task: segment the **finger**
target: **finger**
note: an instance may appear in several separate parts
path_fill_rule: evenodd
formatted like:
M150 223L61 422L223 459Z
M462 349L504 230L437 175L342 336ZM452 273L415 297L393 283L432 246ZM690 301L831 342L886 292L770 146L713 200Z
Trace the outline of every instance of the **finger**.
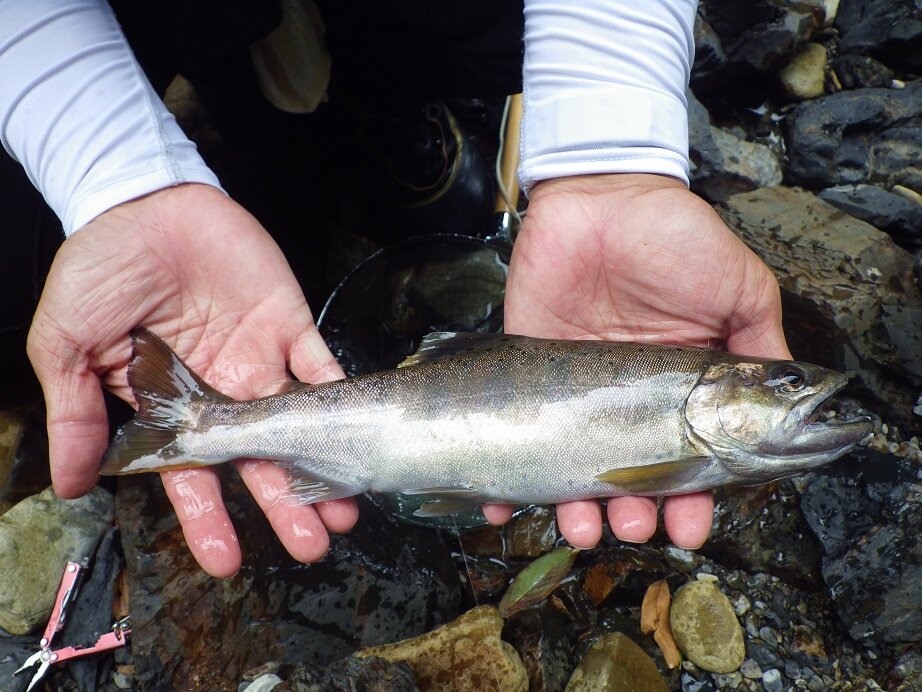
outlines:
M655 500L651 498L626 496L612 498L608 501L607 512L608 521L615 536L622 541L634 543L642 543L648 541L655 532L657 524L657 509Z
M50 467L54 491L62 498L75 498L83 495L95 486L98 480L98 470L104 452L108 444L108 421L100 381L86 366L84 357L74 352L51 354L42 347L43 342L33 329L29 336L28 353L43 390L46 404Z
M334 533L344 533L350 531L358 521L359 515L359 509L353 497L325 502L318 502L314 506L327 530Z
M664 522L667 533L674 544L678 547L686 549L696 549L701 547L707 539L710 533L713 520L713 510L714 506L712 494L707 491L685 495L667 497L664 502Z
M482 505L482 511L486 520L490 525L497 526L503 525L511 519L515 506L507 504L498 504L492 503Z
M289 359L289 366L293 374L301 381L315 384L340 379L345 376L341 368L327 347L316 326L312 323L296 340L292 347Z
M329 547L329 536L323 521L314 506L303 504L290 491L287 471L271 462L250 459L235 462L238 472L285 548L294 559L304 563L317 562L324 557Z
M558 504L556 508L558 526L563 537L574 547L588 550L598 544L602 534L602 528L601 507L597 501L577 501Z
M217 474L212 469L196 469L190 470L163 472L161 476L167 495L175 510L191 553L205 572L217 578L228 578L237 573L241 564L241 555L237 537L222 500Z

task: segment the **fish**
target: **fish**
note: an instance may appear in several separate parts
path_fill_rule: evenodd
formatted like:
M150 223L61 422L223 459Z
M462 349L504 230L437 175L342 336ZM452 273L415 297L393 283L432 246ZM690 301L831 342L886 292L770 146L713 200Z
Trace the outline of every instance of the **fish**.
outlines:
M133 355L126 375L138 406L137 415L118 430L103 457L100 473L114 475L197 468L240 458L269 459L289 470L291 492L306 504L372 492L430 496L417 511L418 516L439 516L468 510L480 503L544 504L625 495L663 496L706 490L725 485L753 485L792 476L836 460L873 431L869 417L820 417L824 404L848 383L844 374L809 363L748 357L703 348L645 343L548 339L506 334L438 332L424 337L418 350L393 369L315 385L295 382L283 392L255 400L237 401L213 389L152 332L138 328L132 332Z

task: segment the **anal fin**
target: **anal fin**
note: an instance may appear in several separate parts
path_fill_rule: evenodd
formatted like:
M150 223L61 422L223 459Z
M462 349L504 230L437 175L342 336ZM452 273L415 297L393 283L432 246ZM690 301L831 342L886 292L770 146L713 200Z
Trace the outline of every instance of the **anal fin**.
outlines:
M480 494L476 490L463 487L445 487L441 488L410 489L401 492L405 495L424 495L432 498L422 503L418 509L413 512L414 516L423 518L444 516L472 510L477 507L481 500Z
M321 477L317 475L308 473L295 465L285 465L289 471L289 493L304 504L312 504L318 502L329 501L354 496L364 492L365 488Z

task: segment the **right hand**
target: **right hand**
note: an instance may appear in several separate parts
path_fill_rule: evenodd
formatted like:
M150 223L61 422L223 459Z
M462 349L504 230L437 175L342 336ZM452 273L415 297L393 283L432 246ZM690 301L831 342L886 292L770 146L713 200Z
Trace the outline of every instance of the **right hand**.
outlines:
M235 398L253 398L275 393L288 378L288 369L302 381L316 383L344 376L319 334L298 284L279 248L255 219L217 189L186 183L114 207L65 240L52 265L29 335L28 352L46 400L51 472L56 493L63 498L79 497L96 485L101 458L108 444L108 425L102 386L131 402L125 371L131 356L130 330L143 325L164 339L186 363L219 391ZM299 561L321 560L329 546L328 532L347 532L357 521L357 507L351 498L307 506L287 498L287 474L272 462L245 460L237 462L238 471L286 548ZM212 468L162 473L165 489L176 511L190 549L205 572L217 577L233 576L241 565L240 548Z

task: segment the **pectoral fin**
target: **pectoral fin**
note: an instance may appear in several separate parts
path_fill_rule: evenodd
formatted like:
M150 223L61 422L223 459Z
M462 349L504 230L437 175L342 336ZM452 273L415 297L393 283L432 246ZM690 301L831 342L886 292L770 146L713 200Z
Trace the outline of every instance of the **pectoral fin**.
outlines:
M640 466L612 469L597 475L597 479L630 493L654 494L667 492L681 486L708 468L714 461L709 456L685 458Z

